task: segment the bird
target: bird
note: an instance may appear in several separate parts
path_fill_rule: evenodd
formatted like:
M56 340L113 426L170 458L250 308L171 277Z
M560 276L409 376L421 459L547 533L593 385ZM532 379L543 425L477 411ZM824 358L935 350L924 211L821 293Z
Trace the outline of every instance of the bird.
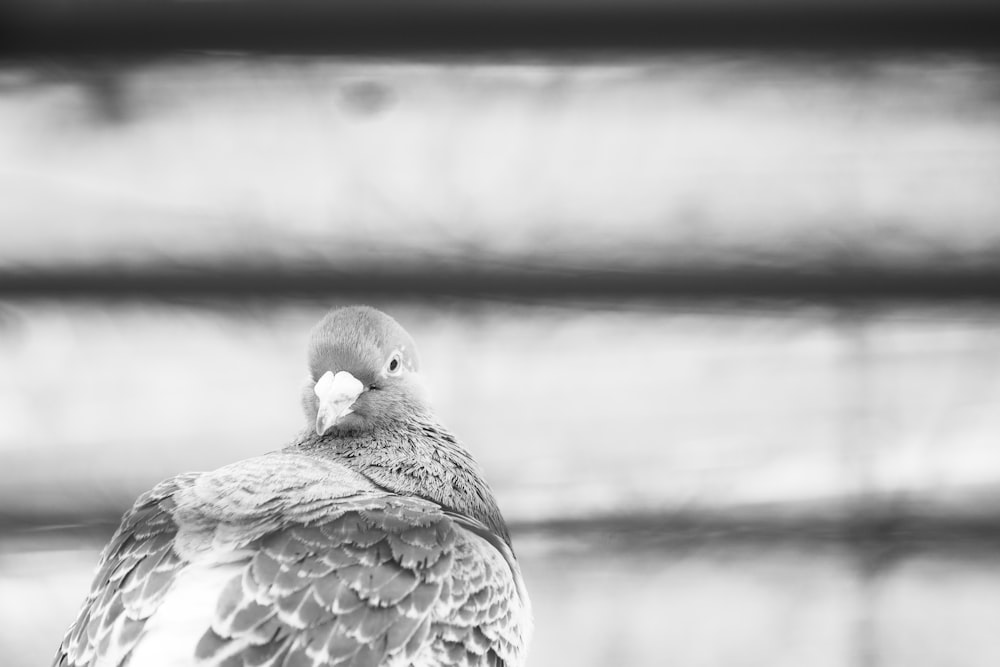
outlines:
M421 375L418 352L411 336L390 316L369 306L348 306L332 310L312 329L308 346L308 375L301 398L307 425L285 447L207 472L177 474L139 496L102 552L93 583L77 617L64 636L52 665L59 667L188 667L278 667L361 666L422 667L453 665L509 667L523 666L532 629L531 605L507 526L479 465L456 437L434 416Z

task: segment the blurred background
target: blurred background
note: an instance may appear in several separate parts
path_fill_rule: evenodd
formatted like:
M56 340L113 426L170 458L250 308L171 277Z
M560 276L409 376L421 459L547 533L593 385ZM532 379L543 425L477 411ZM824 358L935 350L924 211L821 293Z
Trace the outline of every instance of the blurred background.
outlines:
M100 550L135 497L162 478L264 453L289 442L303 425L299 400L308 330L330 307L363 301L389 311L415 335L438 412L481 461L509 520L537 615L530 666L968 667L1000 664L1000 73L995 44L1000 22L989 4L796 2L576 4L545 0L536 4L381 3L375 13L352 3L60 3L3 12L0 54L0 647L9 667L47 664L85 594Z

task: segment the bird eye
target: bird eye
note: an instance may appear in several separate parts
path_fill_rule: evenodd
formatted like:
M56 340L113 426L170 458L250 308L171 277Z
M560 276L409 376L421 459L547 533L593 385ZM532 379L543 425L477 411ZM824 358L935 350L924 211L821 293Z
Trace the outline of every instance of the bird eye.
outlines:
M400 357L399 353L394 353L390 359L386 367L386 372L391 375L396 375L400 373L402 368Z

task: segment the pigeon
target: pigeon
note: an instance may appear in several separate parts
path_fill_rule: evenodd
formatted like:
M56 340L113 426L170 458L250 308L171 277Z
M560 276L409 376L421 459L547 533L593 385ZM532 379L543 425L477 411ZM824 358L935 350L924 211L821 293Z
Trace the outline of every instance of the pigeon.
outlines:
M466 448L433 415L420 377L418 352L410 335L389 315L364 305L331 310L312 331L308 354L309 376L302 397L307 427L283 449L207 472L182 474L160 483L137 499L102 554L94 582L77 618L63 638L54 666L127 667L181 666L256 667L368 666L419 667L454 665L523 666L532 625L531 606L507 526L481 470Z

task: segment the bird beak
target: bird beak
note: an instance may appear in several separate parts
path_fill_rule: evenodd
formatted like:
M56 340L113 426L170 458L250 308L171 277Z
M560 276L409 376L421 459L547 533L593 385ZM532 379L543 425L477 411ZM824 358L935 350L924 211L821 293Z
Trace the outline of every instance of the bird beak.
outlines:
M346 416L352 413L351 409L357 399L365 389L364 385L350 373L345 371L340 371L335 374L328 370L319 380L314 387L314 391L319 400L315 428L317 434L321 436Z

